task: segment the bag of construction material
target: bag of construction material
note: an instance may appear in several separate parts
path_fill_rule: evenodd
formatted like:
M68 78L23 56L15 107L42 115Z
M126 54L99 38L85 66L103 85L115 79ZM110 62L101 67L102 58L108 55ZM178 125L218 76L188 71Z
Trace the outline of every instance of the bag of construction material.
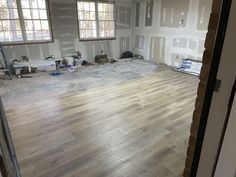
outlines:
M121 59L129 58L133 58L133 53L129 51L127 51L123 53L121 57Z

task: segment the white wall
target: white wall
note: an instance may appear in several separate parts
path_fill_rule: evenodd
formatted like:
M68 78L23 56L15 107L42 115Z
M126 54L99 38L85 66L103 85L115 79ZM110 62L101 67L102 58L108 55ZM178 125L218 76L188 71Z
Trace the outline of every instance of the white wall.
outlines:
M116 40L108 41L86 42L79 42L78 35L76 4L76 0L50 0L50 11L51 13L54 42L46 44L38 44L22 45L5 47L6 49L6 56L11 60L26 55L32 60L40 60L44 59L47 55L53 55L57 57L71 56L75 50L81 51L83 58L93 63L95 55L100 54L102 49L112 57L116 58L120 57L120 47L123 47L120 44L120 38L129 40L129 46L125 46L126 50L130 50L132 42L132 38L129 36L132 36L132 17L128 14L132 14L132 0L117 0L116 3L117 15L119 15L121 21L126 21L130 24L123 24L119 22L117 23L122 24L117 26L116 36ZM121 19L126 17L126 20Z
M222 176L229 177L235 177L236 175L236 143L235 139L236 131L235 127L236 125L236 97L235 97L231 112L225 136L220 154L219 160L217 166L216 172L214 177L224 177Z
M154 0L153 18L153 22L151 27L145 27L146 0L134 0L134 4L133 7L135 7L136 2L141 2L140 13L140 27L133 27L134 30L133 35L133 46L135 53L143 55L146 60L150 60L159 63L165 63L174 66L179 64L182 58L190 57L189 58L202 61L202 56L204 49L204 43L208 25L211 8L212 0ZM165 54L160 56L159 58L153 58L154 54L150 51L153 47L151 41L152 37L164 38L160 40L162 44L156 45L160 47L158 47L153 50L153 52L160 52L164 47ZM135 34L145 35L144 49L139 49L135 48ZM183 20L183 25L177 24ZM134 14L135 16L135 9Z

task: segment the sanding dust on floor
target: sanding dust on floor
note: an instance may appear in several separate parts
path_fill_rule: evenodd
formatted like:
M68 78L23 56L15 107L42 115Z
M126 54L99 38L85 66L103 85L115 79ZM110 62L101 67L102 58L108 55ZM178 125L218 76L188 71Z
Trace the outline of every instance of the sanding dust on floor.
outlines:
M87 90L95 87L121 83L130 80L154 74L160 67L160 66L150 62L142 60L136 60L126 59L124 60L120 60L116 63L113 64L95 65L83 67L79 67L76 71L72 72L63 72L63 75L55 77L51 76L48 72L32 74L33 78L27 78L19 79L14 77L12 81L8 80L0 80L0 96L2 97L5 107L9 104L12 106L23 105L21 104L27 103L36 102L49 97L53 97L57 95L76 92Z

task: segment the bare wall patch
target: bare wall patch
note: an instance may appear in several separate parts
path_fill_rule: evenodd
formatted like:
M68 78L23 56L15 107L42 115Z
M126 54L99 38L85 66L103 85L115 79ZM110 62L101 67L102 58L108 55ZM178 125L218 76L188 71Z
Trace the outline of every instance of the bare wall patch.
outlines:
M144 35L136 34L135 39L135 48L138 49L144 49L145 40L145 36Z
M166 42L165 37L152 37L150 41L150 45L149 54L150 60L156 63L164 63L165 61L165 54Z
M175 28L181 27L185 27L186 25L188 12L189 4L189 0L161 0L161 17L160 26L167 27L177 27Z
M197 41L193 39L189 39L189 41L188 48L192 50L196 50L197 46Z
M212 3L212 0L199 0L198 15L197 30L206 31L208 26L210 15Z
M204 52L205 48L204 46L205 40L199 39L198 46L198 53L202 54Z
M173 47L183 48L187 48L187 40L189 39L185 38L174 38L173 41Z
M116 23L117 29L130 29L131 27L131 7L127 7L122 5L117 5L116 8Z

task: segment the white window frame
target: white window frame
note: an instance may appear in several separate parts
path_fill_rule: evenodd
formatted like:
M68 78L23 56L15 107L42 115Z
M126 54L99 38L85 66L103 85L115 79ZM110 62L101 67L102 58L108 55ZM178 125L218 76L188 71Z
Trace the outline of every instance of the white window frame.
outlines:
M3 45L7 46L8 45L20 45L35 44L46 43L50 43L54 41L52 27L51 19L50 10L49 0L45 0L46 9L47 17L48 22L49 30L50 39L38 40L27 40L26 30L25 27L25 22L23 21L28 20L23 17L23 10L21 2L20 1L22 0L16 0L18 14L21 28L22 36L23 36L23 40L21 41L2 41L2 42L0 41ZM36 19L32 19L32 21L34 20L38 20ZM37 19L40 20L42 19Z
M101 1L93 0L76 0L77 19L78 29L79 41L92 41L109 40L115 40L116 38L116 27L115 10L116 10L115 1L111 0L105 0ZM97 37L91 38L82 38L80 34L80 21L79 17L78 2L91 2L95 3L95 15L96 27L96 31ZM113 20L110 20L114 22L114 36L110 37L99 37L99 22L102 21L107 21L105 20L100 20L98 19L99 15L98 8L98 3L102 3L111 4L113 5Z

